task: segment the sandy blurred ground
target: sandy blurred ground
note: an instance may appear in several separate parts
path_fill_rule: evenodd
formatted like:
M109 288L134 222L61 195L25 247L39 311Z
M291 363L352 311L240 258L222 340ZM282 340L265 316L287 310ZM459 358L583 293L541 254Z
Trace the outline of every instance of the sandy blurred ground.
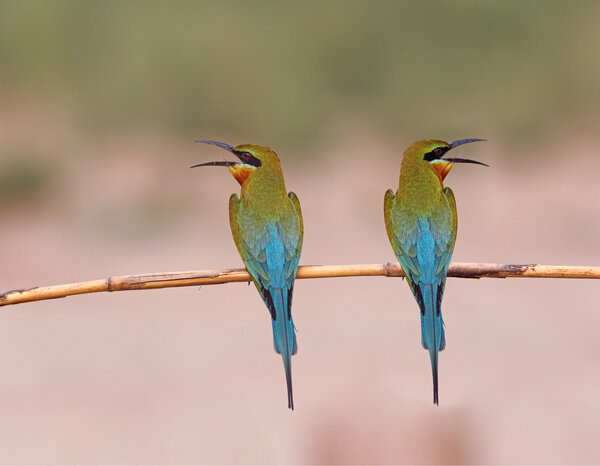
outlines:
M428 354L421 348L417 306L403 280L375 277L297 281L293 312L298 329L299 351L293 360L296 411L287 410L282 360L273 352L270 319L254 288L243 284L90 295L3 308L0 317L0 463L600 463L600 369L600 288L595 281L515 279L449 280L444 301L448 345L440 364L440 407L433 406ZM60 176L46 199L3 209L0 233L0 290L73 282L121 274L235 267L242 265L228 230L227 200L239 186L224 169L188 170L193 163L228 158L226 153L147 130L127 136L108 134L91 140L48 122L37 125L35 139L19 126L3 126L2 144L21 139L60 156ZM507 147L498 139L465 148L460 154L490 163L491 169L459 165L447 179L457 198L460 223L454 261L600 265L599 162L594 131L572 131L570 135ZM375 131L347 123L335 131L315 149L315 157L301 165L297 153L281 151L288 188L299 194L306 223L302 264L379 263L394 260L381 216L384 190L396 186L401 155L393 147L405 147L414 137L383 140ZM249 141L198 132L198 136L225 140L235 144ZM480 134L431 135L437 138L481 137Z

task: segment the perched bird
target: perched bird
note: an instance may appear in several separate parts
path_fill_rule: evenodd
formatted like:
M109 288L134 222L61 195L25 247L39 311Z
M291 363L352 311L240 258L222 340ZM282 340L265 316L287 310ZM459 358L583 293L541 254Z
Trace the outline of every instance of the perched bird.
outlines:
M445 153L458 146L483 139L462 139L450 143L439 140L422 140L412 143L405 151L402 158L398 189L395 194L390 188L384 195L384 216L387 233L395 254L405 274L411 290L420 308L421 316L422 346L429 350L433 381L433 402L438 405L438 352L445 348L444 326L441 311L441 306L447 271L455 244L457 229L457 214L455 200L452 190L442 184L455 163L470 163L488 166L484 163L462 158L444 158Z
M303 238L303 222L299 200L295 193L286 191L280 161L276 153L264 146L247 144L234 147L224 143L213 141L195 141L217 146L234 154L241 162L225 161L203 163L191 167L208 166L226 166L241 186L241 196L234 193L229 198L230 225L234 240L240 255L271 316L275 351L281 355L285 370L289 408L294 410L291 368L291 356L297 352L295 329L291 313L293 289L299 262Z

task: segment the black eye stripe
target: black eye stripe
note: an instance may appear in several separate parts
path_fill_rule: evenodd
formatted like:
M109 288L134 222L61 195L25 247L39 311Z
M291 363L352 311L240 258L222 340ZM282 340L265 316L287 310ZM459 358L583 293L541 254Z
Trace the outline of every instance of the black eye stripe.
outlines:
M235 154L246 164L251 165L256 167L260 167L263 163L257 158L247 151L234 151Z
M433 149L433 150L429 152L424 155L424 160L431 161L440 159L450 148L451 147L439 146Z

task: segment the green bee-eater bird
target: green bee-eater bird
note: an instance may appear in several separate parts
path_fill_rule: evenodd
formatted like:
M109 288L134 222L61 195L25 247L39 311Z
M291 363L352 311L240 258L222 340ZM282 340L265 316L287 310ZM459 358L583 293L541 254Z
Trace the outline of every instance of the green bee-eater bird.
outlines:
M398 189L395 194L390 188L385 194L384 205L384 215L387 233L395 254L405 274L411 290L420 308L421 316L422 346L429 351L433 380L433 402L438 405L438 352L445 348L444 326L441 311L441 306L447 271L455 244L457 229L457 213L454 195L451 189L443 186L443 181L455 163L471 163L488 166L480 162L461 158L443 158L448 151L460 145L483 140L479 139L462 139L450 143L439 140L422 140L414 142L405 151L402 158Z
M271 316L275 351L281 355L285 369L288 399L288 407L293 410L294 406L293 399L291 367L291 356L297 352L295 329L291 313L293 289L299 262L303 238L303 222L299 200L293 191L287 194L280 162L277 154L267 147L258 145L239 145L235 147L217 141L195 141L218 146L234 154L241 162L222 161L198 164L193 166L226 166L241 186L241 196L234 193L229 198L230 225L234 240L240 255Z

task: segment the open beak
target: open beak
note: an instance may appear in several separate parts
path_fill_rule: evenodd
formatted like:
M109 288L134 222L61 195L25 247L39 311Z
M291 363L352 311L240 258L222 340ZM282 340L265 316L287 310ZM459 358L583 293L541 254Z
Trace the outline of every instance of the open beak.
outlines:
M488 167L490 166L486 164L478 161L469 159L461 158L443 158L442 160L452 163L467 163L476 164ZM478 139L472 138L470 139L463 139L452 142L451 145L450 150L458 146L469 143L481 141L485 141L485 139Z
M190 168L205 166L224 166L229 167L233 166L238 165L238 162L230 161L215 161L211 162L203 163L191 166ZM199 143L211 144L226 150L235 154L233 150L233 146L221 142L208 140L193 141Z

